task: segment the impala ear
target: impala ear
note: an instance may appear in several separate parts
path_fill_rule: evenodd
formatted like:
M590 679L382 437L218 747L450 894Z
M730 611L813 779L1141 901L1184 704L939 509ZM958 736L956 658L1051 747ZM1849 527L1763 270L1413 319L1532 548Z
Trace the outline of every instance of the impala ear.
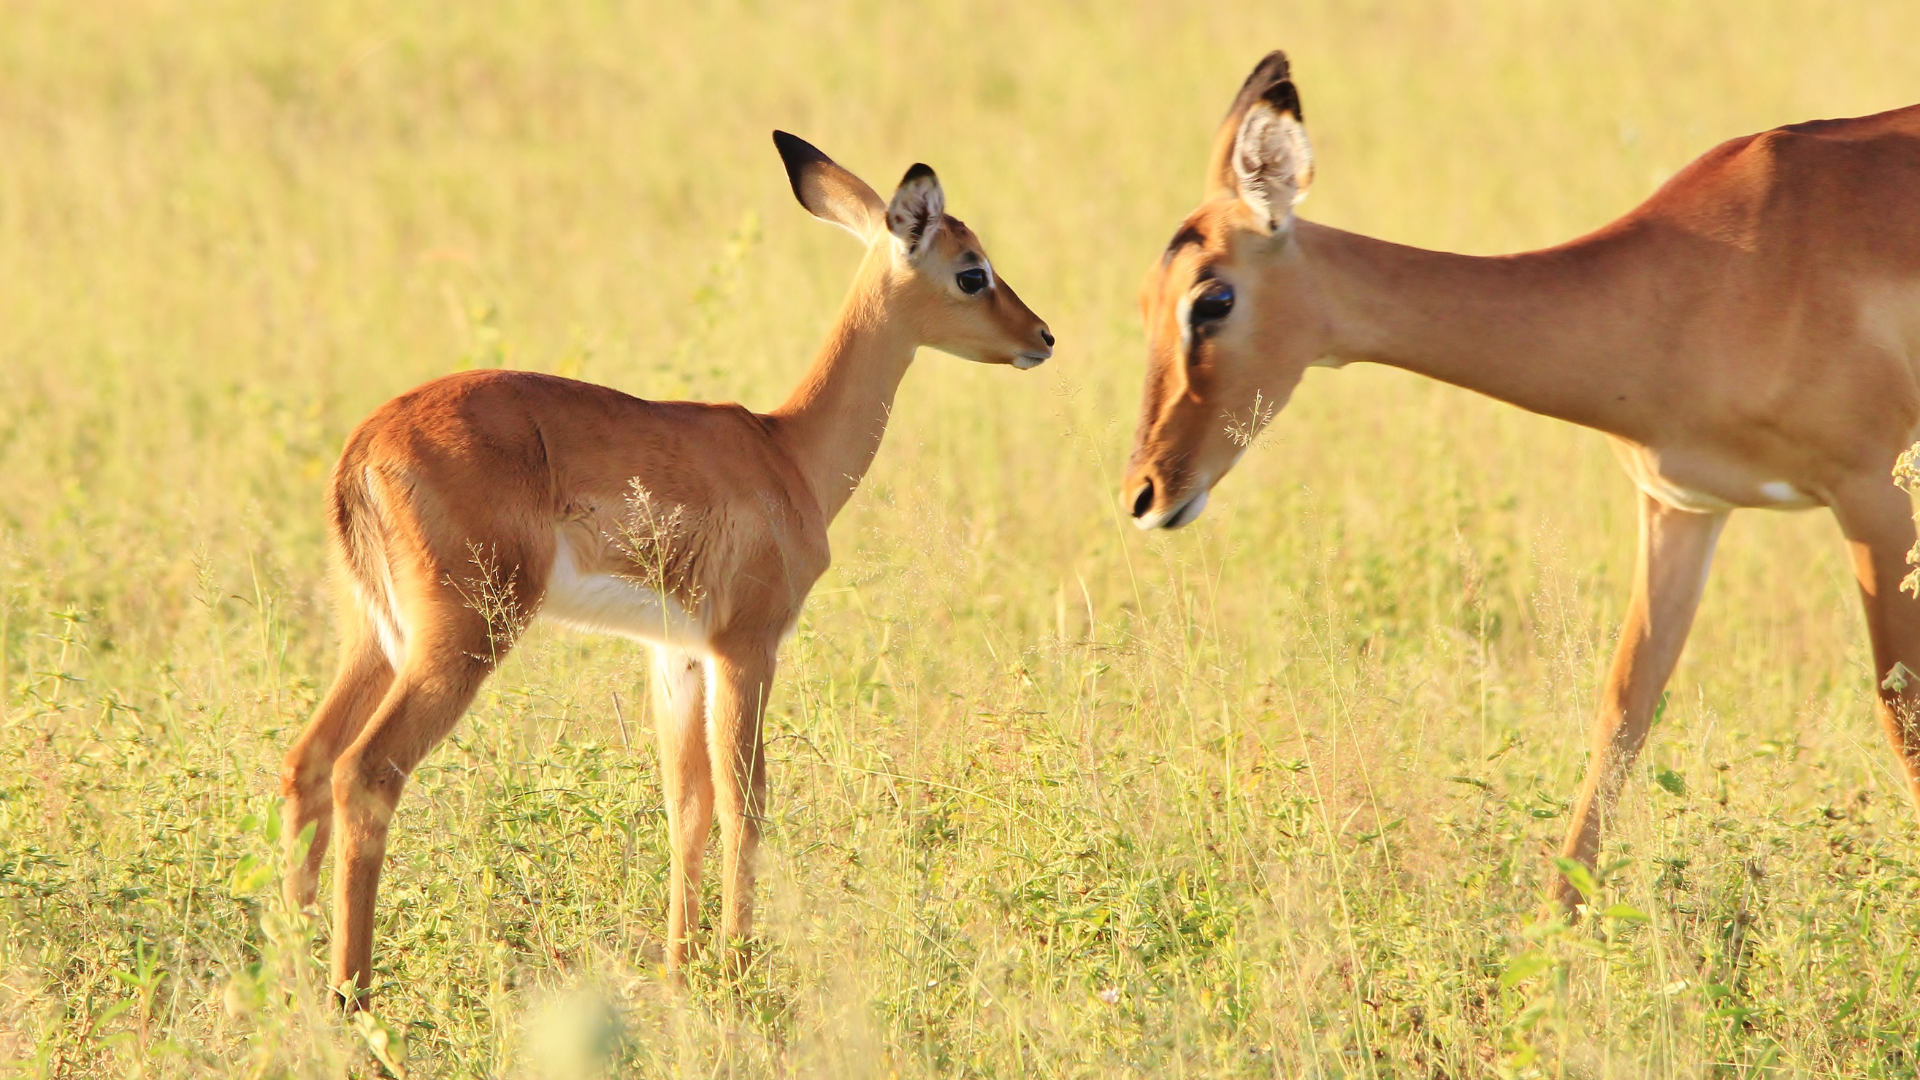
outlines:
M1217 129L1209 157L1206 174L1207 196L1211 198L1223 193L1236 193L1238 185L1232 164L1232 152L1246 114L1271 86L1290 80L1290 64L1284 52L1276 50L1267 54L1256 66L1243 83Z
M865 242L871 242L880 230L887 209L871 187L806 141L783 131L775 130L773 139L782 157L793 192L801 205L816 217L845 228Z
M937 177L931 167L916 163L905 174L886 211L887 229L904 244L909 259L923 253L944 219L944 194Z
M1303 126L1297 92L1291 80L1272 84L1247 110L1241 122L1231 152L1231 164L1239 197L1272 232L1290 225L1294 207L1306 197L1313 178L1313 154Z

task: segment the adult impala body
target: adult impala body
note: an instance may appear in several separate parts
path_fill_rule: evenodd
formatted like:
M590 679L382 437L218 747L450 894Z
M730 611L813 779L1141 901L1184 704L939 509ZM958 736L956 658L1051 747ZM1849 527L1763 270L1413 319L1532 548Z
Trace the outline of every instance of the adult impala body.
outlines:
M1592 234L1548 250L1485 259L1413 249L1298 220L1293 211L1312 179L1312 158L1285 56L1274 52L1247 79L1215 141L1205 202L1188 216L1150 276L1142 300L1151 350L1144 403L1124 493L1141 528L1176 527L1194 519L1255 428L1286 402L1307 366L1358 360L1394 365L1605 433L1640 492L1640 546L1632 597L1599 702L1587 778L1575 805L1562 853L1592 864L1606 814L1645 739L1653 710L1684 645L1720 529L1732 509L1831 507L1851 550L1880 678L1879 715L1898 754L1911 798L1920 806L1920 679L1902 680L1895 665L1920 672L1920 604L1898 590L1914 534L1909 498L1889 481L1890 468L1920 428L1920 106L1856 119L1804 123L1724 143L1682 170L1636 210ZM1570 907L1578 894L1562 879L1555 898Z
M374 905L390 821L407 776L456 721L515 636L536 615L651 643L654 697L672 858L666 955L670 969L684 964L697 911L703 851L716 812L723 837L723 935L738 943L751 933L753 868L766 785L761 724L781 639L793 629L808 591L829 564L827 530L875 456L895 393L919 345L980 361L1033 367L1051 355L1052 334L995 273L973 232L946 213L939 181L923 164L910 169L890 203L804 141L775 133L793 190L805 209L859 236L867 251L827 343L787 403L763 415L736 405L643 401L605 387L523 371L475 371L439 379L386 403L352 433L329 484L328 521L345 636L338 679L287 757L282 777L291 837L286 893L297 908L311 903L330 833L338 850L332 978L369 986ZM304 852L296 838L309 823L317 831Z

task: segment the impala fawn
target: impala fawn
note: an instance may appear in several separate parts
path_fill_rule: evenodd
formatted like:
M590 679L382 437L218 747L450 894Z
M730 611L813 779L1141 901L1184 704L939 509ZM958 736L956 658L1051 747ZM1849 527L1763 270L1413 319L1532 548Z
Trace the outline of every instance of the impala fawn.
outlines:
M295 909L314 903L318 870L331 839L338 852L331 967L336 986L369 987L375 901L392 818L409 774L450 730L521 630L536 616L648 642L671 857L665 956L670 971L685 965L696 919L704 848L715 815L723 838L721 935L742 945L751 933L755 857L768 784L761 720L773 685L778 644L794 629L807 593L829 564L828 528L875 457L896 390L921 345L982 362L1032 368L1051 356L1053 335L997 273L976 235L946 211L943 191L931 168L913 165L888 201L802 139L774 133L794 193L805 209L857 236L866 251L826 343L785 404L765 414L732 404L645 401L602 386L525 371L479 370L439 378L386 403L354 430L328 484L327 518L344 640L337 680L286 758L282 776L291 844L284 890ZM315 830L304 852L298 838L309 824Z

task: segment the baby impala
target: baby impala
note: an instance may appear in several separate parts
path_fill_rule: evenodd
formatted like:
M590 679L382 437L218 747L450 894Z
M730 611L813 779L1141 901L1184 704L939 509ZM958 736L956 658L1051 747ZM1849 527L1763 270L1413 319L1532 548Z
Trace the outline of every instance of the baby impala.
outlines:
M794 194L809 212L854 234L866 250L827 342L786 403L764 415L735 404L645 401L606 387L531 372L485 369L440 378L387 402L353 432L328 484L327 518L344 639L338 677L287 757L281 777L291 838L285 891L296 909L312 904L329 839L337 849L331 978L357 987L356 1005L369 985L375 901L391 820L409 774L450 730L519 633L535 616L649 642L671 860L665 959L671 971L684 965L696 916L704 847L716 812L722 833L723 938L740 946L751 934L754 864L767 787L761 718L773 685L778 644L793 630L808 592L829 564L827 529L875 457L897 388L921 345L982 362L1032 368L1051 356L1053 335L998 274L977 236L945 211L944 193L931 168L914 164L888 201L802 139L774 133Z

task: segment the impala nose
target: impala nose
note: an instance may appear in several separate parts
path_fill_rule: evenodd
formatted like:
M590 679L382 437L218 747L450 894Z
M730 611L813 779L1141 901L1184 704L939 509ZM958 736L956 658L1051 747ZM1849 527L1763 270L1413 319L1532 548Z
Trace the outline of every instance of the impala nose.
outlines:
M1039 366L1051 357L1055 340L1049 330L1043 325L1038 329L1038 335L1044 344L1040 349L1020 353L1014 356L1011 362L1017 369L1026 370Z
M1151 479L1147 479L1137 493L1132 505L1131 514L1133 518L1138 519L1146 515L1153 505L1155 492L1154 485Z

